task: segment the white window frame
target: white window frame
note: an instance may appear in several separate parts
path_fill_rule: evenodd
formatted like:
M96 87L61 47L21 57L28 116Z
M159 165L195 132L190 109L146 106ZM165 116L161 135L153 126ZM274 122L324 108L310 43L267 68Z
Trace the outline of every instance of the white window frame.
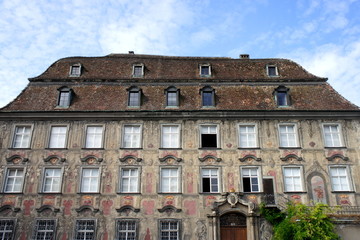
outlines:
M79 191L81 193L99 193L100 191L101 168L99 167L82 167L80 171L81 171L81 175L80 173L81 178L80 182ZM98 170L98 174L97 179L94 178L96 178L91 172L91 176L84 177L84 171L86 171L87 170ZM95 190L91 190L91 184L93 183L92 179L95 179L97 185L97 189ZM90 182L90 185L85 186L84 180L85 178L89 178ZM85 188L86 186L86 190Z
M261 167L259 166L241 166L240 169L240 181L241 187L239 188L243 191L241 192L249 193L258 192L262 192L262 180ZM257 171L258 191L253 191L253 185L255 185L251 183L251 179L250 182L250 187L251 191L249 192L245 192L244 187L243 179L245 178L243 171L245 169L256 169ZM245 177L250 179L253 177L251 176L249 177Z
M90 125L86 125L85 132L84 147L90 149L98 149L103 148L104 144L105 126L103 125L92 124ZM89 128L101 128L101 134L97 132L89 134ZM93 145L91 147L89 143L88 143L90 137L91 137L93 141ZM100 144L95 143L98 139L99 135L101 135L100 138Z
M43 193L58 193L62 192L62 182L63 172L63 168L57 167L44 167L42 177L43 175L41 191ZM47 178L48 179L50 179L51 183L51 188L53 188L53 183L57 178L59 181L59 189L57 190L50 191L45 189L46 185ZM46 174L47 170L59 170L60 172L59 176L54 176L54 175L47 177Z
M181 193L182 191L181 185L182 187L181 178L181 167L167 167L163 166L165 167L160 167L160 179L159 184L160 182L159 191L161 193ZM164 171L166 170L175 170L177 171L176 176L172 175L168 176L164 176ZM172 184L172 179L175 179L176 181L176 189L174 190L170 190L174 187ZM166 190L164 185L165 180L168 182L168 187Z
M201 193L220 193L222 189L221 184L221 169L218 167L201 167L200 170L200 181ZM210 179L209 183L210 191L206 192L204 190L204 178L208 178ZM207 170L216 170L217 174L215 178L214 175L210 174L210 176L206 175L205 177L203 172ZM211 181L213 179L217 179L217 191L213 191L212 186L213 185Z
M138 64L133 64L132 71L132 77L135 78L140 78L144 77L144 64L140 63ZM141 67L141 75L136 74L136 70L134 69Z
M181 148L181 125L179 124L161 124L161 148L167 148L171 149L176 148L174 149ZM169 134L171 139L176 138L177 140L177 145L175 146L171 146L171 143L169 144L165 144L165 139L164 135L167 134ZM170 133L165 133L164 128L166 127L177 127L178 129L177 133L172 132ZM179 136L173 136L177 134ZM171 142L173 141L169 141Z
M212 75L212 73L211 64L200 64L199 67L199 73L200 77L211 77ZM209 73L207 74L202 74L202 69L203 67L207 67L209 71Z
M119 240L120 238L121 237L121 239L126 240L139 239L138 234L139 224L139 220L137 219L123 219L120 218L116 219L116 240ZM126 223L126 229L118 229L120 228L119 224L122 222ZM135 225L135 229L129 229L129 224L130 222ZM133 234L136 236L128 236L131 235ZM122 233L122 236L119 234ZM124 235L126 236L123 236Z
M127 166L125 167L120 167L119 178L119 192L122 193L140 193L140 184L141 168L136 166ZM137 173L136 176L128 175L124 175L124 171L128 171L126 170L135 171L136 169ZM131 182L134 182L132 181L136 181L136 188L135 190L131 190ZM128 179L128 184L126 188L126 190L124 186L124 179Z
M267 75L270 77L278 77L279 76L278 69L276 65L267 65L266 68ZM275 68L275 75L270 75L269 67L270 68Z
M6 193L22 193L24 188L25 179L26 173L26 168L24 167L8 167L5 172L3 184L3 192ZM20 179L20 190L14 190L15 184L17 179ZM8 183L8 182L10 178L15 180L11 185L11 190L6 190ZM11 171L15 171L17 175L9 177L9 172ZM22 172L22 176L18 175L18 170L21 170Z
M51 149L61 149L66 148L67 144L68 132L68 126L66 125L51 125L50 128L49 133L48 144L48 148ZM53 129L56 128L65 128L65 133L53 133ZM52 140L55 136L57 138L55 146L53 146L52 141ZM60 140L62 135L64 138L63 143L59 144L59 138Z
M240 123L242 124L238 124L238 144L239 148L257 148L259 147L259 143L258 130L257 124L253 123ZM245 133L244 134L243 138L244 136L247 140L246 141L246 146L243 146L242 143L242 137L241 128L244 127L254 127L254 133L248 132L248 131ZM251 146L250 145L248 139L249 139L249 135L250 135L253 134L255 135L255 144Z
M56 219L36 219L34 229L33 234L31 239L34 240L53 239L57 238L56 237L56 233L57 221ZM52 221L54 222L53 229L51 229L47 226L51 226L53 225L46 224L44 229L39 229L39 223L40 221L44 221L48 222ZM45 235L38 236L39 233L44 233ZM49 238L50 237L52 238Z
M281 148L296 148L300 147L299 144L299 137L298 128L296 123L280 123L279 125L278 123L278 128L279 146ZM281 132L281 127L290 127L288 126L293 126L294 132L289 132L287 131L284 133ZM290 145L290 143L291 139L289 142L290 137L289 136L292 134L294 134L294 145ZM287 138L286 142L282 142L282 134L286 134Z
M142 148L142 125L140 124L124 124L122 128L122 141L121 148L137 149ZM125 132L126 127L139 127L139 133L133 132L133 131L129 133L128 134L131 135L131 141L130 147L125 146L125 138L127 137L124 135L128 133ZM135 134L138 134L139 136L139 140L138 144L134 144L132 143L136 141L133 140Z
M329 165L329 174L331 181L332 191L335 192L349 192L354 191L354 189L352 181L350 166L346 165ZM342 176L342 180L345 176L346 185L347 183L347 187L346 190L343 186L342 187L343 183L340 183L340 189L335 189L334 185L334 179L335 177L341 181L340 179ZM340 168L345 169L345 174L347 175L340 175L334 176L332 172L332 169L338 169Z
M293 165L285 165L287 166L282 166L283 175L284 191L285 192L304 192L305 190L304 179L303 166ZM299 173L299 175L298 176L292 175L293 176L286 175L287 169L296 169L294 168L298 169ZM300 185L299 189L296 189L296 185L297 185L295 182L298 177ZM286 183L290 181L292 183L288 184Z
M97 221L96 219L76 219L75 224L74 236L74 240L79 240L88 239L86 240L90 239L86 237L84 238L77 238L76 234L77 235L80 232L88 233L92 233L92 236L94 237L90 238L94 240L96 239L96 235ZM94 230L89 230L87 229L83 230L79 230L78 227L78 222L80 222L81 221L93 221L94 223Z
M159 219L159 223L158 221L159 227L159 239L164 240L180 240L181 238L181 220L177 219ZM169 227L170 226L171 221L172 222L176 222L177 226L177 229L171 229L170 227L166 228L166 229L163 228L162 223L169 223ZM168 234L168 236L161 237L163 232L167 232ZM170 233L172 233L176 232L176 238L174 238L174 235Z
M12 148L20 148L18 149L30 148L32 140L33 129L33 125L29 125L31 124L27 125L17 125L14 127L12 140L11 147ZM29 128L30 129L29 133L25 133L24 131L20 132L18 132L18 128L19 129L22 128L25 130L25 128ZM20 146L15 146L15 143L18 137L21 137ZM28 137L28 141L27 144L24 140L24 139L27 135Z
M8 239L12 240L14 238L14 234L16 229L17 221L16 219L2 218L0 218L0 227L1 225L0 234L0 239ZM4 225L3 222L12 222L12 224L10 225L5 223ZM8 226L11 226L12 228L13 229L9 229ZM3 226L6 226L4 229Z
M324 145L326 147L335 147L333 148L339 147L343 147L345 146L343 137L342 128L341 124L337 123L323 123L322 125L322 129ZM335 145L333 137L334 132L331 132L331 143L328 141L326 139L325 127L333 127L336 126L338 130L337 133L338 137L339 145Z
M200 148L220 148L220 139L219 126L218 124L214 124L208 123L210 124L200 124L199 127L199 144ZM215 126L216 128L216 147L203 147L202 138L202 128L205 127L213 127ZM206 134L211 134L209 133L208 133Z

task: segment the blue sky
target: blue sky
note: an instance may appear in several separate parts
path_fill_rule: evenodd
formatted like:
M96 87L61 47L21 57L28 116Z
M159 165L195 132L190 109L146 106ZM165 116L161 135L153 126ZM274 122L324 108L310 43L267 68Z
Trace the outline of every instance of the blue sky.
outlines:
M246 53L252 58L289 58L299 63L310 72L322 77L327 77L330 84L347 99L360 107L360 0L182 0L48 0L0 0L0 107L13 100L28 83L28 78L40 75L57 59L70 56L102 56L112 53L126 53L131 50L139 54L148 54L186 56L213 56L238 58L239 54Z

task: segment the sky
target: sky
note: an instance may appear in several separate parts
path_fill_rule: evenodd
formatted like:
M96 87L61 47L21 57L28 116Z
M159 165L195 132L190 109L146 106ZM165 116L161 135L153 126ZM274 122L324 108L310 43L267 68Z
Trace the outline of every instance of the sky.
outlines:
M183 0L0 0L0 108L13 100L28 85L28 78L37 76L44 72L52 63L61 58L72 56L103 56L113 53L127 53L132 50L137 54L149 54L175 56L184 56L225 57L238 58L240 54L249 54L251 58L285 58L293 60L315 75L328 78L328 82L344 97L360 107L360 0Z

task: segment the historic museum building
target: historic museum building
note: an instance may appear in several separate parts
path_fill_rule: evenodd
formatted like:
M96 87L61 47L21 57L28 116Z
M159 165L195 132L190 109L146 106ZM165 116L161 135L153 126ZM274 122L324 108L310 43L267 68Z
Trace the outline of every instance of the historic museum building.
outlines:
M58 60L39 76L29 79L29 84L18 97L0 110L0 239L44 239L193 240L269 240L272 234L271 227L259 214L259 203L283 210L288 200L308 204L322 202L338 208L334 218L338 233L345 239L358 239L360 232L360 110L333 89L325 79L312 75L295 62L285 59L251 59L246 53L237 59L222 57L182 57L139 55L129 51L129 54L112 54L102 57L70 57Z

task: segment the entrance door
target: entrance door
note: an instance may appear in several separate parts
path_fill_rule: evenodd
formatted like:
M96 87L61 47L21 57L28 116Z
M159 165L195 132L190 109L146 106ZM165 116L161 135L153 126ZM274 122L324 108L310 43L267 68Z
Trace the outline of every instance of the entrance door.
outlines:
M220 217L220 239L223 240L247 240L247 238L246 217L244 215L237 213L229 213Z

